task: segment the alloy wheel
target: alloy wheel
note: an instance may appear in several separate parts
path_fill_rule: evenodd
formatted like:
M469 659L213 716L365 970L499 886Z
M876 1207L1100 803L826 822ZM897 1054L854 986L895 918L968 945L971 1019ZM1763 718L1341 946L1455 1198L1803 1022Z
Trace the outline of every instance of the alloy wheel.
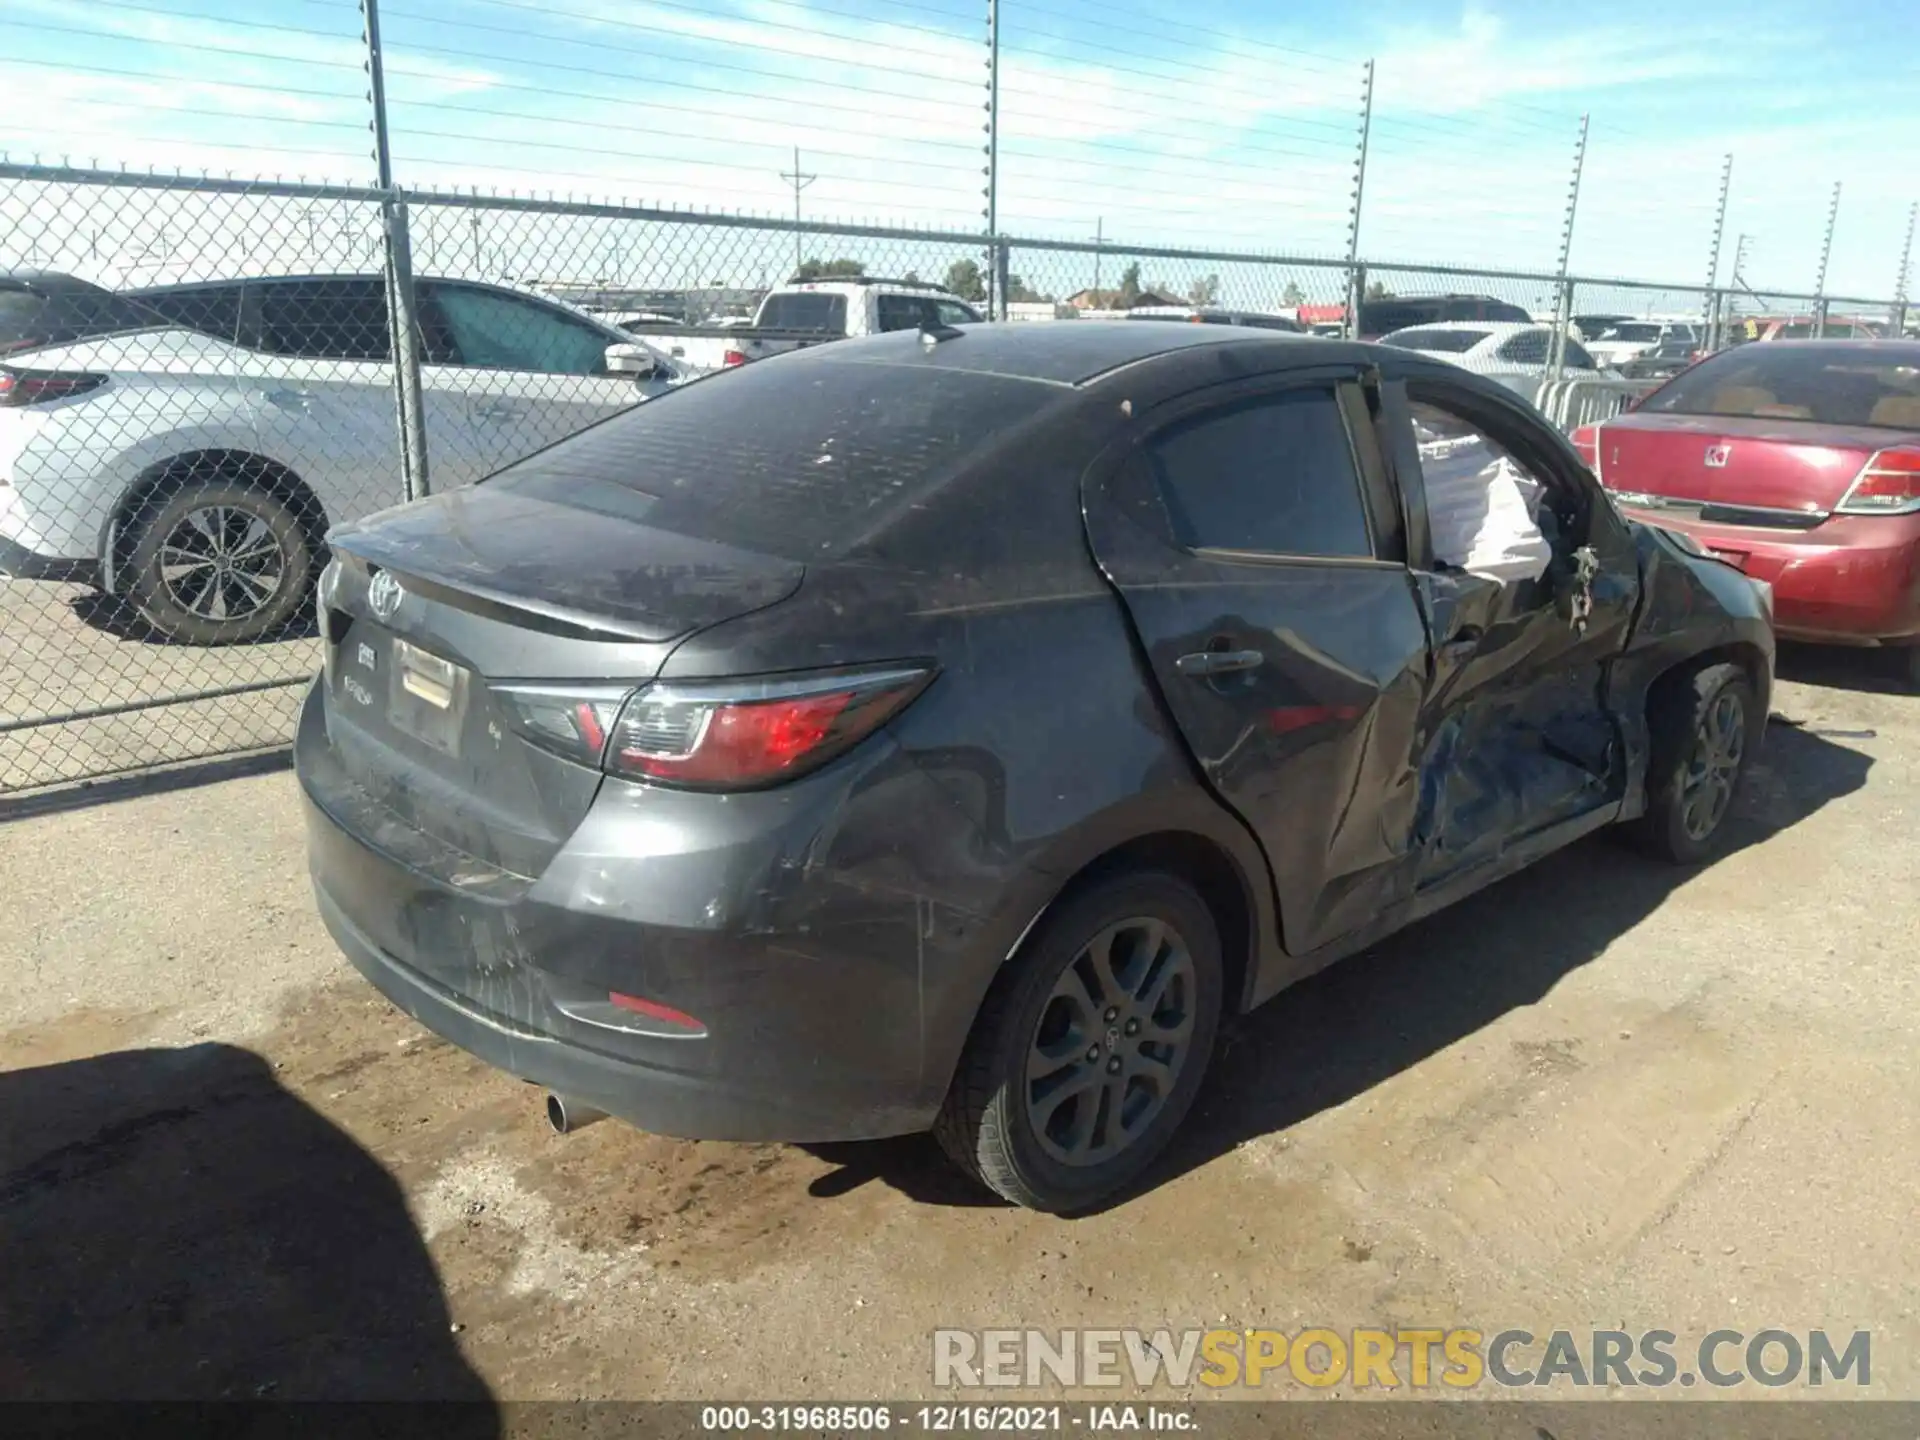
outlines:
M209 621L230 621L248 618L271 603L283 583L288 560L282 543L266 520L249 510L235 505L210 505L188 511L169 531L159 549L159 575L171 600L183 611Z
M1095 1166L1119 1153L1150 1127L1167 1102L1191 1053L1198 999L1195 964L1184 938L1163 921L1141 917L1116 922L1094 937L1062 972L1041 1011L1025 1066L1024 1097L1030 1127L1042 1148L1055 1160L1073 1167Z
M1747 723L1739 695L1730 690L1721 690L1701 717L1682 777L1680 805L1683 826L1691 839L1701 841L1713 832L1724 817L1730 805L1744 755Z

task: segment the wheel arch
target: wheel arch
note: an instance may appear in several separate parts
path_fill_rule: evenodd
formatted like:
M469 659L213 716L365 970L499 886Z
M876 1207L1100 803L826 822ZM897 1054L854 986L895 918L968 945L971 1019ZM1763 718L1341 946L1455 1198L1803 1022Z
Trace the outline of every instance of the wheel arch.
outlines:
M225 480L261 489L290 505L318 554L323 548L329 522L323 505L311 487L288 465L250 450L234 447L205 447L185 450L147 466L129 484L110 513L100 541L101 589L111 595L124 588L120 580L135 542L141 512L159 504L189 482L200 480Z

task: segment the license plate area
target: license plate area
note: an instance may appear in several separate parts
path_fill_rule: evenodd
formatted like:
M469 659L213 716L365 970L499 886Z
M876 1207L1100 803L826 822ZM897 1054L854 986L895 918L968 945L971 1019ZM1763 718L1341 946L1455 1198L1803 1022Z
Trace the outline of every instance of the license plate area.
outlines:
M390 722L399 730L444 753L457 755L465 716L469 674L468 670L396 637L392 643L388 705Z

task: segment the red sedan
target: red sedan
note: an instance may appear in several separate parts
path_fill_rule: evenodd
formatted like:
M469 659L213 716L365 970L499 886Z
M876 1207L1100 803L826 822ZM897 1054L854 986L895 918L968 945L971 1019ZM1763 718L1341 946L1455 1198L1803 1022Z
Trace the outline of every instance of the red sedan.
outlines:
M1625 415L1574 431L1573 440L1622 509L1685 537L1773 588L1777 629L1784 636L1829 643L1903 646L1908 677L1920 686L1920 343L1901 341L1822 341L1743 346L1711 356L1673 378Z

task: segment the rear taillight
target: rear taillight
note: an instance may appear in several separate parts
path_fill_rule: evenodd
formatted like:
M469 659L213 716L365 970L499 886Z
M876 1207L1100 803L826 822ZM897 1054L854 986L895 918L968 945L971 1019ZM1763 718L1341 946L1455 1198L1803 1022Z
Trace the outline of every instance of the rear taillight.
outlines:
M747 363L747 356L743 351L736 349L729 349L724 352L723 359L723 368L728 368L741 366Z
M1870 458L1836 509L1840 513L1863 514L1905 514L1920 511L1920 446L1902 446L1879 451Z
M815 769L854 746L904 707L932 677L928 669L904 669L722 685L658 684L638 692L621 712L606 754L607 771L693 789L734 789L766 786Z
M107 383L106 375L78 372L47 371L0 368L0 407L20 407L73 397L99 388Z
M687 788L723 790L767 787L817 768L851 748L901 710L925 685L933 672L918 668L891 669L742 682L656 683L636 690L513 684L493 688L525 739L564 757L625 777Z
M1596 423L1576 427L1569 435L1571 442L1588 466L1597 476L1599 472L1599 427Z

